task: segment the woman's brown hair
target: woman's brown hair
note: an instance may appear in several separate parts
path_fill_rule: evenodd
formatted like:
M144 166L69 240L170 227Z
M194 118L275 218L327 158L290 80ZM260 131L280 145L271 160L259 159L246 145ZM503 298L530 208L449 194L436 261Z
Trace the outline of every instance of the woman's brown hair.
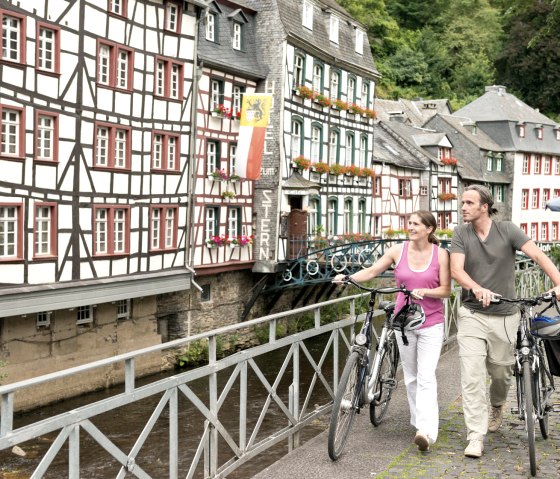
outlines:
M433 244L439 245L440 243L439 239L435 235L437 228L437 223L435 218L433 214L426 210L417 210L411 214L413 214L419 217L422 223L427 227L432 229L428 237L428 241Z

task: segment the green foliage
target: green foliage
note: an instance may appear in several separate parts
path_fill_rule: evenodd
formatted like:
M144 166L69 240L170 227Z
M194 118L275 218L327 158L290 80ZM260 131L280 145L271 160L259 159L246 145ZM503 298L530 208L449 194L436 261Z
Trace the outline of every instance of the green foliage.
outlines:
M551 248L550 255L550 256L553 262L560 268L560 246L556 245L555 245Z
M1 385L1 381L5 379L8 376L5 374L0 373L0 383ZM2 368L6 366L6 362L2 360L0 360L0 368Z

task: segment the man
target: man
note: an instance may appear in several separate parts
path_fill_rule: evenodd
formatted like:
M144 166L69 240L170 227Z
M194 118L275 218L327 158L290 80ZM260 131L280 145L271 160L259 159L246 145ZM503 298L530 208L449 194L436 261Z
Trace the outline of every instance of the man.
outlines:
M523 231L509 221L492 221L491 216L497 212L490 191L482 185L472 185L466 188L462 196L462 211L465 224L455 227L451 247L451 275L462 287L462 305L458 313L458 339L461 370L461 379L464 415L469 443L464 454L469 457L481 457L483 449L483 441L487 431L494 432L501 426L503 409L512 377L514 343L519 320L519 313L515 305L490 303L493 296L515 297L515 250L520 250L536 262L554 283L556 294L560 295L560 273L553 263ZM490 375L490 415L486 399L486 374Z

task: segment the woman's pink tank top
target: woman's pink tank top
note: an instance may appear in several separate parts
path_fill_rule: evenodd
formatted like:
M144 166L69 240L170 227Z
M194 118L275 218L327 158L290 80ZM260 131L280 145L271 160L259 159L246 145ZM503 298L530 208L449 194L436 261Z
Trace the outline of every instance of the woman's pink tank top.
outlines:
M432 289L440 286L439 275L439 267L438 246L433 243L432 257L430 262L426 269L419 271L415 271L410 268L408 262L408 253L409 241L403 243L401 256L394 270L394 272L397 286L404 285L406 289L411 290L418 288L427 288ZM424 297L424 299L416 301L421 305L426 315L426 320L422 328L427 327L444 322L443 309L443 300L438 298L432 298ZM398 293L395 310L397 311L405 304L405 298L402 293Z

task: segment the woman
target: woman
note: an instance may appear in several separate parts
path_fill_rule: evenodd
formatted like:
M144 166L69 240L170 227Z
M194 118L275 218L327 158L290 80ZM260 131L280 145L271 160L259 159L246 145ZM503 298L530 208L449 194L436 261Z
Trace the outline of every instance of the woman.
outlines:
M403 344L401 335L396 335L401 358L411 417L411 423L417 430L414 441L420 451L426 451L437 440L439 417L437 393L436 369L440 354L444 332L443 298L450 296L450 275L449 256L447 251L439 247L439 240L434 236L437 226L435 218L429 211L419 210L411 214L408 225L409 241L394 245L372 266L351 275L352 280L362 282L372 279L386 270L393 264L396 284L405 286L420 300L426 316L426 321L422 327L414 331L407 332L408 345ZM396 311L403 306L405 299L400 292L396 302ZM345 276L340 274L335 277L333 282L340 283Z

